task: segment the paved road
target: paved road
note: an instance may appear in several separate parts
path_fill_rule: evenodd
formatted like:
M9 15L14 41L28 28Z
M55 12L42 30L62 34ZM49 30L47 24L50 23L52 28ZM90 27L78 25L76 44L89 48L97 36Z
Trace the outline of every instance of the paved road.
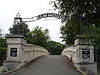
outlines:
M78 72L75 68L71 62L70 64L70 62L66 57L58 55L49 55L51 56L47 56L41 57L32 62L23 68L19 70L16 72L9 74L7 75L82 75L82 74Z

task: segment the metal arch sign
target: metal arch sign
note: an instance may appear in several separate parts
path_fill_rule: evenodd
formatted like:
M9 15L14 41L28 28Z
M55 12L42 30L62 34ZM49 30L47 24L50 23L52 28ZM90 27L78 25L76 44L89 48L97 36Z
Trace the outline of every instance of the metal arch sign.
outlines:
M19 12L16 17L14 19L15 22L14 23L18 22L16 23L23 22L32 22L43 18L52 17L60 19L64 17L63 16L57 13L48 13L40 14L40 15L29 18L21 18L19 14Z
M60 19L63 17L59 14L55 13L45 13L34 17L32 17L32 21L35 21L43 18L52 17Z

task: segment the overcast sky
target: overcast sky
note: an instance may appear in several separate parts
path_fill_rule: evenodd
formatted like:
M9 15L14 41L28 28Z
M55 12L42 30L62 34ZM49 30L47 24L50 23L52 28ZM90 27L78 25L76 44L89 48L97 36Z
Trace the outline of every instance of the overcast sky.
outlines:
M14 19L14 18L18 12L21 14L21 17L26 18L30 18L44 13L51 12L56 12L58 11L53 11L53 9L51 5L49 5L50 0L0 0L0 29L2 29L2 33L5 34L5 33L9 33L9 27L12 27ZM61 21L56 19L52 20L48 20L48 18L46 19L42 19L34 22L28 23L27 23L29 27L30 31L31 30L36 26L39 26L44 28L42 29L48 28L49 30L49 32L51 39L52 40L60 42L62 40L58 37L62 36L60 34L60 28L62 24L61 25ZM51 19L50 17L49 19Z

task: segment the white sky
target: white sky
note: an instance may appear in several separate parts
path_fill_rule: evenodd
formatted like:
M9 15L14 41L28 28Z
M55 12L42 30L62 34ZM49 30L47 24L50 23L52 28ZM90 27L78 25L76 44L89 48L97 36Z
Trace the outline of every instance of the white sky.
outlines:
M54 9L51 7L53 6L49 5L49 1L51 0L0 0L0 29L2 29L2 33L5 34L5 33L9 33L9 27L12 27L14 19L14 18L18 12L21 14L21 17L28 18L30 18L44 13L49 12L57 12L52 10ZM61 21L59 20L50 20L46 21L46 19L42 19L34 22L28 23L27 23L29 27L30 31L31 30L36 26L39 26L44 28L42 29L48 28L49 30L49 32L51 39L52 40L60 42L62 40L58 37L62 36L60 34ZM52 11L50 11L51 9Z

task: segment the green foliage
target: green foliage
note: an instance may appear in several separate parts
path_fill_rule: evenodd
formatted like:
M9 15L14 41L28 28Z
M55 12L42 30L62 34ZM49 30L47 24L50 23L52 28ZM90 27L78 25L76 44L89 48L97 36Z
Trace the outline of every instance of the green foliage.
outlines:
M3 62L6 58L6 56L7 48L1 48L0 46L0 67L3 63Z
M95 41L99 39L100 39L99 36L100 38L100 28L93 25L89 26L87 30L88 30L87 35L94 39L95 39Z
M86 36L90 38L88 39L92 39L92 41L95 45L95 57L96 55L99 59L100 57L100 0L56 0L53 2L51 3L54 3L55 8L58 9L61 14L65 16L64 23L67 19L68 23L70 21L74 21L79 22L80 28L80 33L83 33L79 35L88 35ZM70 44L70 43L75 39L72 39L72 41L71 40L71 38L74 38L73 36L75 36L70 34L69 35L68 37L68 32L67 32L65 31L66 29L65 25L64 27L63 25L60 30L64 32L61 32L62 36L63 35L62 37L66 43ZM68 30L70 33L71 28L73 29L73 27L71 27L72 28L67 27L68 28L70 29ZM69 26L71 26L70 23ZM66 32L67 33L62 33L65 32ZM64 29L65 29L65 30L62 30Z
M3 72L3 73L8 71L6 70L3 69L3 70L0 71Z
M85 21L87 24L95 24L95 26L99 26L100 28L100 25L97 23L100 23L100 0L54 0L56 1L52 2L52 4L53 2L55 7L57 10L58 8L61 14L66 15L64 16L68 19L66 20L70 19L74 19L73 18L78 21L83 20L81 22Z
M2 47L6 47L6 39L2 38L0 38L0 49Z
M49 50L50 54L57 54L55 55L60 54L61 54L61 53L63 49L64 45L63 45L59 43L54 41L50 41L49 32L49 30L48 29L44 29L43 31L42 27L40 27L36 26L32 31L27 33L27 37L28 43L34 44L37 45L44 47L48 50Z
M82 34L87 32L86 28L90 26L91 25L92 27L92 24L97 27L100 27L100 14L99 16L100 12L100 0L56 0L51 2L54 3L55 8L58 9L61 14L65 16L64 22L66 22L66 19L69 23L71 20L74 24L74 22L78 22L80 26L80 33L82 33ZM64 33L62 37L63 38L65 42L65 40L68 41L68 40L65 39L68 39L73 38L76 36L72 37L74 36L69 34L69 36L67 31L65 35ZM67 30L66 29L66 26L64 29L64 25L63 27L60 28L62 28L61 31L63 30L65 32L63 29ZM74 29L72 28L74 27L69 28L68 26L69 30L68 30L70 33L71 28ZM69 44L71 42L75 39L72 39L72 41L70 40L69 39ZM71 26L70 23L69 26ZM62 35L62 32L61 33Z
M6 45L6 39L2 38L0 38L0 64L1 66L3 62L6 58L6 54L7 50Z
M73 45L74 43L74 41L76 37L79 33L79 23L71 21L69 21L64 24L66 25L63 25L60 29L62 36L61 38L63 38L63 41L68 45Z
M37 27L39 26L35 27L32 31L27 33L27 37L28 43L39 45L45 47L47 42L50 38L49 37L49 33L48 29L42 30L42 27Z
M2 52L5 51L3 52L7 51L7 48L3 47L0 47L0 52Z
M52 41L48 41L46 49L47 48L49 50L50 54L57 55L61 55L62 50L64 49L64 45L58 42Z
M9 28L11 29L9 29L11 34L21 34L25 36L26 36L26 32L27 33L30 31L27 24L23 22L20 23L12 25L14 26Z
M95 51L95 61L96 59L97 58L98 58L97 61L100 62L100 27L95 27L94 25L90 25L92 26L89 26L88 31L86 35L91 38L93 43L94 43Z

